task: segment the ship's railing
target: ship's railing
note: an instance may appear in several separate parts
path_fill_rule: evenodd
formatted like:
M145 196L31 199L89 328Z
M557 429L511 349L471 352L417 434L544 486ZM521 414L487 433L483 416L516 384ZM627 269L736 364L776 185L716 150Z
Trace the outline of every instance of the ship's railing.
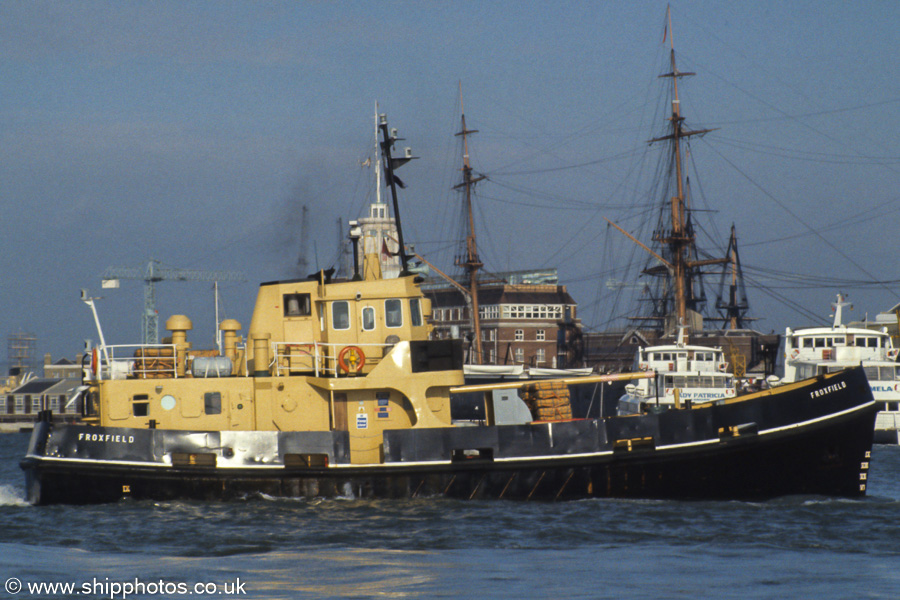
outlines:
M172 378L177 377L175 345L170 344L143 344L139 345L109 345L95 348L91 355L90 369L95 380L114 380L132 378Z
M387 355L394 344L374 343L333 343L311 342L274 342L272 364L275 376L284 376L293 373L311 373L318 377L336 377L340 375L362 373L370 371L372 366L378 364L383 357Z

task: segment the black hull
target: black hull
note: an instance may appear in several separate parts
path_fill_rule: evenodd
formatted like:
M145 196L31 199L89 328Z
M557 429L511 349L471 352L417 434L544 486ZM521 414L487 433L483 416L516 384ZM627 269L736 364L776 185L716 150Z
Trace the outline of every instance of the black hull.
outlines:
M155 431L37 424L28 454L23 461L30 501L41 504L109 502L125 498L162 500L179 499L234 499L260 494L276 497L315 497L406 498L441 496L470 499L556 500L598 497L682 499L761 499L797 494L855 497L864 496L876 409L861 369L855 369L790 390L717 406L652 415L517 426L397 431L385 433L385 464L355 466L346 463L346 434L325 432L311 442L300 433L246 432L258 443L256 454L228 451L241 444L241 433ZM163 463L173 450L217 457L217 465ZM305 453L317 448L330 465L298 466L287 458L292 448ZM260 435L274 440L269 451Z
M900 444L900 431L894 430L876 429L874 433L874 444L896 445Z

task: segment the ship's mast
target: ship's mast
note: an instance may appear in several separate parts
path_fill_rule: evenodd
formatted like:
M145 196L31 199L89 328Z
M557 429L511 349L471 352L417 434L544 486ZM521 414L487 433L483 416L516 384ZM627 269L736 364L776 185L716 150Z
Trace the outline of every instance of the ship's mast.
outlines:
M392 150L395 142L403 139L396 137L396 129L389 129L386 115L382 114L379 118L378 126L382 135L381 149L384 162L383 166L386 184L390 186L393 206L393 214L396 224L398 239L398 248L397 252L401 260L400 277L411 275L408 266L409 255L407 255L403 235L397 192L397 186L406 187L394 173L396 169L417 157L412 156L411 148L405 148L403 157L393 157Z
M708 132L712 129L694 130L687 130L682 127L684 119L681 114L678 84L680 78L695 74L688 72L681 72L677 69L671 20L671 10L667 9L667 33L670 43L670 60L671 72L661 75L672 80L672 94L670 124L670 134L654 139L650 142L671 141L672 159L675 167L676 195L671 198L671 230L662 230L655 235L655 240L669 248L669 270L674 281L675 315L677 319L675 326L684 325L690 328L691 324L688 319L688 296L693 294L693 281L692 270L698 266L727 263L729 258L698 261L693 261L695 238L687 223L687 215L690 209L685 191L685 180L683 169L682 139Z
M457 259L456 264L465 268L468 276L469 292L471 303L474 343L474 353L473 364L481 364L483 359L479 308L477 275L483 264L478 256L472 204L472 189L476 183L484 179L484 176L473 176L473 171L469 161L468 142L468 135L478 132L475 130L467 130L460 83L461 131L455 136L461 136L463 141L463 182L455 186L454 189L464 189L467 215L466 255Z

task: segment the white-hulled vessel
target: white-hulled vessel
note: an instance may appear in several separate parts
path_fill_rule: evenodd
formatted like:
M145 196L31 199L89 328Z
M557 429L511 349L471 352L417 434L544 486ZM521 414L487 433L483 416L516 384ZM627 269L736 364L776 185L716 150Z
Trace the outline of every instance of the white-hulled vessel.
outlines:
M863 366L879 410L875 425L875 443L900 444L900 366L896 361L898 350L894 348L886 327L879 330L847 326L842 323L842 309L850 303L839 293L834 304L834 319L832 327L817 327L794 330L787 328L785 335L785 367L784 382L788 383L831 372L838 371L849 366Z
M626 394L618 401L617 410L618 415L637 414L658 408L679 408L683 404L699 404L734 397L736 393L734 377L729 371L722 348L684 344L682 329L678 343L640 348L636 352L634 370L655 371L655 378L643 379L626 386Z

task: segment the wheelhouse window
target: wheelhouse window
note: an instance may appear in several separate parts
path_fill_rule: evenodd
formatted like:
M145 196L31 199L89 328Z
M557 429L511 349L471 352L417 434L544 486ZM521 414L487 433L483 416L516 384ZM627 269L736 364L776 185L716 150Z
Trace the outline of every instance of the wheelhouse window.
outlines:
M363 330L368 331L372 331L375 327L375 311L374 307L367 306L362 309L362 326Z
M311 307L310 294L284 294L283 298L284 314L285 317L290 317L311 316Z
M421 309L420 298L413 298L409 300L410 308L410 317L412 326L417 327L423 325L423 319Z
M336 330L346 330L350 328L349 309L349 303L346 301L336 301L332 303L332 327Z
M390 328L402 327L402 304L400 299L389 299L385 301L385 318L386 326Z

